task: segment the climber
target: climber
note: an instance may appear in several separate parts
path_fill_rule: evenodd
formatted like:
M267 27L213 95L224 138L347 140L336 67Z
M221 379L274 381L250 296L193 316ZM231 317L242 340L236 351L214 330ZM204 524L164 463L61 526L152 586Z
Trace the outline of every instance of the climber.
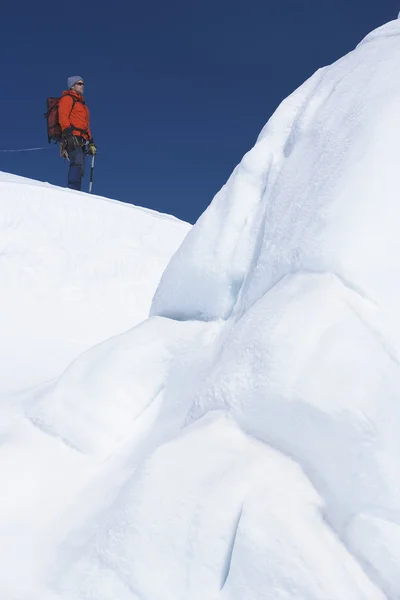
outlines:
M68 90L64 91L62 96L58 104L59 123L62 131L61 154L69 159L70 163L68 177L68 187L76 190L80 190L85 168L85 154L95 155L97 151L90 129L90 120L89 111L84 100L84 81L82 77L78 76L72 76L67 79Z

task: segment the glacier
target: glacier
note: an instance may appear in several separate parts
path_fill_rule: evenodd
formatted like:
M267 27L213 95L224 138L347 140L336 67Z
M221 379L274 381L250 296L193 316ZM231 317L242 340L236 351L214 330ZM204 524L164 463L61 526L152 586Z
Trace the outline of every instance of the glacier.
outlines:
M400 369L400 254L398 186L400 157L400 23L397 19L371 32L349 55L318 71L279 106L248 153L193 228L173 218L2 174L0 241L2 387L0 397L0 476L4 490L0 498L0 596L24 600L311 600L394 600L400 596Z

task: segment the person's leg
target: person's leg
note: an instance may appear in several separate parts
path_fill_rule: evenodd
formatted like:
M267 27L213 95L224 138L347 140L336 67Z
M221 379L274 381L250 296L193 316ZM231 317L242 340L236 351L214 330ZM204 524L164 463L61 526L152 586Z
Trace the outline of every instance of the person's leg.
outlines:
M68 187L77 190L81 190L81 184L84 173L85 167L85 155L84 148L78 147L69 152L69 157L70 163L68 177Z

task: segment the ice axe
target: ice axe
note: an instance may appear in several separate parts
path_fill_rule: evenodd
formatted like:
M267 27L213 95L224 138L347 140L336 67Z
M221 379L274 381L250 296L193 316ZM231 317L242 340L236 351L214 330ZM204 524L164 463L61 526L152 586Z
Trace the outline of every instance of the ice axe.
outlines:
M90 176L89 189L89 193L91 193L93 181L93 176L94 168L95 156L94 154L92 155L91 164Z

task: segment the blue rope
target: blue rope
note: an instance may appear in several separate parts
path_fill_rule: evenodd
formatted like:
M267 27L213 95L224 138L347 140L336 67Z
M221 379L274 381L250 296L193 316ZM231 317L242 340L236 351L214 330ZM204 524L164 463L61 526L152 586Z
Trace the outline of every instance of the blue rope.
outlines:
M0 149L0 152L6 153L21 152L35 151L44 150L48 150L52 147L48 146L46 147L27 148L23 149Z

